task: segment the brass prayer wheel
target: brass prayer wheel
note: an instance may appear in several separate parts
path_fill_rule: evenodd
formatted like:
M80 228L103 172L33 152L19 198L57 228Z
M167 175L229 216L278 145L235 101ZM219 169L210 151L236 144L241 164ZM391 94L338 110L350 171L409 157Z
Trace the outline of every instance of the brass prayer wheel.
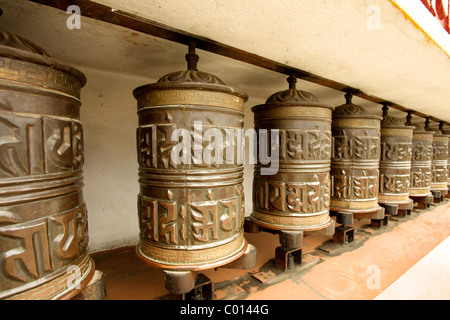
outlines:
M429 131L426 131L424 127L417 123L411 123L411 112L408 112L408 115L406 125L410 126L414 126L412 143L413 147L412 149L410 183L410 196L415 197L424 197L430 195L431 179L431 166L433 146L433 132Z
M413 131L414 126L407 126L399 119L388 115L388 108L385 104L383 107L383 119L381 123L380 158L380 163L379 168L380 176L378 202L384 204L401 204L410 202L409 196L410 188L411 163Z
M277 129L279 147L277 160L279 164L278 171L266 175L263 170L267 168L268 164L262 164L259 158L254 170L253 193L253 209L250 219L262 227L274 230L300 230L307 231L327 228L332 222L329 215L330 187L331 123L332 106L318 102L315 96L310 93L295 89L296 78L292 76L287 79L290 85L288 90L278 92L269 97L265 104L258 105L253 107L256 133L266 129L272 136ZM272 139L266 139L267 145L267 150L274 150L270 146ZM257 145L260 149L265 142L260 140Z
M439 127L440 130L443 134L448 136L449 137L448 150L448 161L447 170L448 174L447 181L447 185L450 185L450 129L448 128L444 128L444 123L445 122L441 121Z
M447 183L448 175L448 141L449 137L437 129L432 129L429 125L429 117L426 117L425 129L428 131L434 132L432 145L433 147L432 156L431 179L431 185L430 187L431 191L448 191Z
M379 180L380 142L380 116L370 114L362 107L351 103L352 95L349 91L345 96L346 103L334 109L332 117L332 144L331 167L331 193L330 210L357 213L369 213L379 210L378 200Z
M198 59L192 44L186 58L189 70L171 73L160 78L157 83L149 84L136 88L132 93L137 100L139 124L137 131L137 145L139 168L140 193L138 197L138 212L140 231L140 241L136 249L137 255L147 264L165 269L192 271L210 269L229 263L242 255L247 247L243 227L244 221L243 164L237 161L237 143L232 138L220 157L220 148L213 148L214 143L220 142L230 130L236 132L243 128L244 104L248 98L246 94L234 88L227 86L216 76L197 70L196 63ZM206 156L209 151L213 159L208 160ZM177 163L175 156L182 155ZM234 155L227 154L229 150L234 151Z
M86 286L95 271L93 262L88 254L88 226L86 206L82 194L83 181L82 166L84 161L82 125L80 121L80 90L87 81L81 72L50 57L43 49L20 37L3 31L0 36L0 227L0 299L70 299Z

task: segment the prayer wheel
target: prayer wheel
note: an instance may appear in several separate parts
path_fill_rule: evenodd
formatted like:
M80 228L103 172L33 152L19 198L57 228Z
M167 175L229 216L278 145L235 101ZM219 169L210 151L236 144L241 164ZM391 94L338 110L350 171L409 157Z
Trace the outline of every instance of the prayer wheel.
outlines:
M288 78L289 86L288 90L278 92L269 97L265 104L258 105L253 107L255 126L256 131L259 135L258 147L274 152L278 151L277 157L272 157L272 161L278 161L278 169L274 172L267 172L269 164L264 164L259 158L254 170L253 193L253 209L250 219L255 223L262 227L274 230L298 230L307 231L327 228L332 222L329 215L330 187L331 123L332 106L318 102L315 96L310 93L295 89L296 78L292 76ZM261 140L261 131L270 133L270 139ZM279 146L278 150L273 145ZM274 135L279 137L273 139Z
M243 227L245 216L243 186L243 163L238 160L237 136L231 136L243 129L244 103L248 98L246 94L234 88L227 86L216 76L197 70L198 56L194 53L195 46L191 44L187 56L188 70L167 74L154 83L136 88L132 93L137 100L139 124L137 135L140 193L138 197L138 214L140 230L140 241L136 249L138 257L151 266L169 270L192 271L214 268L231 262L241 256L247 248Z
M401 204L410 202L409 194L410 190L411 160L412 152L413 126L407 126L399 119L388 115L388 108L385 104L383 108L383 119L381 123L380 161L379 171L380 175L378 202L382 204Z
M379 180L380 142L380 116L370 114L362 107L352 103L352 93L346 93L346 103L334 109L332 117L332 144L331 169L331 193L330 210L354 213L367 213L374 212L379 210L378 200Z
M431 166L433 146L433 132L429 131L426 131L424 127L417 123L411 123L411 114L409 111L408 114L406 125L416 127L413 131L412 146L411 168L410 181L410 197L425 197L431 195L430 191L431 183Z
M82 125L80 121L80 90L87 81L81 72L50 57L44 50L25 39L3 31L0 36L0 227L0 299L69 299L81 291L90 280L94 272L94 265L88 253L88 226L86 206L82 194L83 181L82 166L84 161Z
M444 128L444 122L441 121L440 124L439 128L441 132L449 137L448 150L448 158L447 173L448 171L447 184L449 187L450 183L450 129L448 128Z
M429 117L426 117L425 129L430 132L434 132L432 143L432 151L431 182L430 191L440 191L446 193L448 192L447 182L448 176L448 141L449 137L437 129L432 129L429 125Z

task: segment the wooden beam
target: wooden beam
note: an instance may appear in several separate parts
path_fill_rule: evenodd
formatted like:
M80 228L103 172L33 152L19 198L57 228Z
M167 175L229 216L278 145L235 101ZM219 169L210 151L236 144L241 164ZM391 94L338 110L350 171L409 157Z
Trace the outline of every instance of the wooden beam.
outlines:
M82 16L112 24L133 30L142 33L187 45L192 41L196 41L196 47L203 50L273 71L287 75L295 74L297 78L340 91L345 92L349 90L353 91L354 95L366 100L379 104L388 103L390 107L402 111L413 111L413 115L421 117L430 116L401 105L390 102L382 98L367 94L357 88L353 88L345 84L321 77L300 69L292 67L216 41L162 24L130 13L88 0L31 0L29 1L66 11L70 5L76 5L80 7L80 11ZM430 120L438 122L443 121L438 118L431 116Z

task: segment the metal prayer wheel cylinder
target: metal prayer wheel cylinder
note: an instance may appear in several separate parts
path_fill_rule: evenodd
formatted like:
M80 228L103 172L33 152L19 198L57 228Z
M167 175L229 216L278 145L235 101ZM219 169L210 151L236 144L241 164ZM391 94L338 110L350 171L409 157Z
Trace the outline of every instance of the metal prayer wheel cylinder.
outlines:
M430 191L448 191L447 181L448 177L448 144L449 136L445 135L439 129L434 130L429 127L429 119L427 116L426 121L425 130L434 132L432 143L432 150L431 173L431 180Z
M380 158L380 163L379 168L380 176L378 202L385 204L401 204L410 202L409 196L410 190L411 160L412 152L413 126L406 126L400 119L392 117L387 114L387 106L383 106L383 119L381 123Z
M4 32L0 34L0 225L0 299L69 299L81 291L90 280L94 272L94 264L88 254L88 229L87 213L82 191L83 184L82 167L84 161L83 148L83 130L80 121L80 90L87 80L81 72L50 57L41 48L18 36Z
M234 150L234 157L228 158L228 149L223 151L223 157L215 158L209 164L202 156L211 151L214 157L219 153L217 148L213 153L209 148L230 130L235 131L243 128L244 103L248 98L246 94L234 88L228 87L218 78L210 74L198 71L191 59L198 59L197 55L191 52L185 56L188 61L188 70L168 74L155 83L136 88L133 92L138 104L139 126L137 130L137 145L139 168L140 193L138 197L138 211L140 231L140 241L136 249L138 257L150 265L165 269L192 271L214 268L229 263L242 255L247 247L243 227L245 216L243 186L243 165L236 160L237 144L233 140L229 146ZM171 155L180 141L185 142L187 146L177 151L184 157L183 162L175 163ZM182 138L172 139L177 129L181 129ZM207 139L208 132L213 132L214 138Z
M433 137L434 133L430 131L426 131L424 127L417 123L412 124L410 120L410 115L408 115L408 120L405 124L410 126L412 125L416 128L413 130L411 166L410 181L410 196L419 197L424 197L430 195L431 179L431 162L433 147Z
M268 166L259 162L255 165L253 187L253 209L250 219L257 224L265 228L276 230L301 230L305 231L323 229L329 226L331 222L329 214L330 188L331 118L332 106L319 103L316 98L310 93L295 89L295 77L291 76L288 80L291 86L288 90L278 92L269 97L265 104L253 106L256 133L265 128L272 135L274 129L278 130L279 142L278 158L279 164L278 171L273 174L264 174L263 169ZM258 144L259 148L264 142L260 140ZM272 138L268 138L266 142L270 144ZM269 144L266 150L272 150Z
M351 102L352 94L346 93L346 104L336 107L332 116L332 144L331 167L331 191L330 210L357 213L374 212L379 209L378 201L379 179L380 144L380 123L381 117L369 114L365 109Z
M448 174L447 181L447 185L450 185L450 129L448 128L444 128L444 123L442 122L440 122L440 124L439 128L441 132L449 137L448 148L448 161L447 170Z

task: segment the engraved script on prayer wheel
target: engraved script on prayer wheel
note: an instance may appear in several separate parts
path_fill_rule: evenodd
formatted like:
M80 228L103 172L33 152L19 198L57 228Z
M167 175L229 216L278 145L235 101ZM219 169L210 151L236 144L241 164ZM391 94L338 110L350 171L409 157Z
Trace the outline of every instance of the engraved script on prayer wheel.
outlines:
M278 129L279 155L279 168L275 174L262 174L264 166L259 160L255 167L253 187L253 210L250 217L253 222L265 228L276 230L317 230L326 228L332 223L329 215L330 185L331 125L331 117L332 107L328 105L319 103L316 98L310 93L295 89L296 78L292 76L287 79L290 85L288 90L278 92L269 97L265 104L253 106L256 133L265 128L270 133ZM272 139L268 138L266 143L270 144ZM265 142L259 141L259 148ZM273 149L268 145L267 150Z
M440 129L443 134L448 136L449 137L448 148L448 158L447 173L448 171L447 184L449 187L450 183L450 128L444 128L444 123L442 122L440 122Z
M426 118L425 130L432 132L434 132L432 146L432 156L431 179L431 185L430 187L431 191L448 191L447 183L448 175L448 141L449 137L437 129L432 129L429 125L429 117Z
M411 166L413 127L404 125L400 119L387 115L388 106L383 106L383 119L381 123L380 163L379 168L380 176L379 187L378 202L384 204L401 204L410 202L409 198Z
M330 210L359 213L372 212L379 210L378 200L379 178L380 140L380 123L381 117L369 114L365 109L351 102L352 94L346 93L346 103L334 109L332 119L332 145L331 168L331 193Z
M18 36L3 31L0 35L0 226L0 299L69 299L86 286L94 271L94 264L88 254L87 212L82 193L83 182L82 167L84 161L83 150L83 132L80 120L80 90L87 80L81 72L50 57L41 48Z
M406 125L410 126L414 126L412 144L413 144L411 162L410 187L410 196L415 197L424 197L430 195L431 177L431 160L433 147L432 145L434 132L426 131L424 127L417 123L411 123L411 115L409 112Z
M193 271L213 268L229 263L242 255L247 247L243 229L244 219L243 164L236 161L237 145L232 141L230 146L234 151L234 158L226 158L229 154L224 150L223 157L215 158L208 164L204 157L213 143L226 136L226 131L243 129L244 103L248 98L246 94L226 85L218 77L197 70L195 62L199 57L191 51L186 56L188 63L188 70L168 74L155 83L136 88L133 93L138 103L139 126L137 130L140 193L138 197L138 212L140 231L140 242L137 247L137 255L147 264L165 269ZM175 163L171 154L181 140L187 147L180 152L187 162ZM173 139L173 133L182 128L182 138ZM214 132L215 137L207 137L209 132Z

